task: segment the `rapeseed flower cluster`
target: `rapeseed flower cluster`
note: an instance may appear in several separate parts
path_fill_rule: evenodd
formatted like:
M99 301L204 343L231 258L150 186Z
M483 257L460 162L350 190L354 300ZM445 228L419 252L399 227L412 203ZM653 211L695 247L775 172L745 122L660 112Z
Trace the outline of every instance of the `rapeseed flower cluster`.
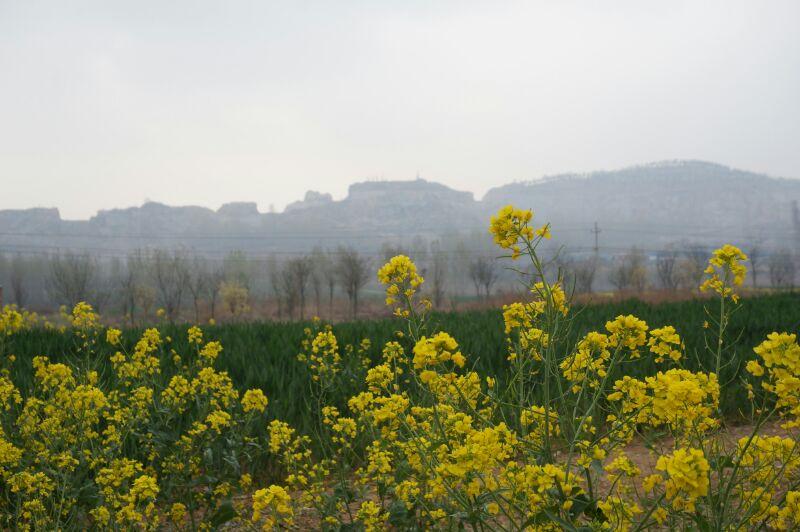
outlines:
M800 346L797 342L797 334L779 333L775 332L768 335L767 339L758 346L753 349L759 359L749 361L746 368L754 377L761 378L761 387L775 398L775 407L779 410L780 414L789 418L783 427L788 428L800 427Z
M734 292L734 288L743 285L747 270L742 263L749 259L738 247L728 244L714 251L704 272L708 276L700 287L700 291L713 291L724 298L730 297L736 302L739 298Z
M634 358L639 357L638 348L643 346L647 341L647 332L649 328L647 324L642 320L632 315L621 315L613 320L606 323L606 329L610 334L609 341L612 346L624 348L630 351L631 357Z
M37 314L23 309L19 309L17 305L4 305L0 310L0 337L14 334L20 331L30 329L38 325L40 320Z
M612 355L609 349L610 341L607 335L596 332L590 332L578 343L576 351L561 362L559 366L565 379L573 384L572 391L577 393L585 386L596 388L607 375L607 365Z
M278 527L291 526L293 522L293 510L291 504L291 498L287 492L283 487L276 485L272 485L267 488L258 490L253 495L253 510L251 521L256 524L260 524L263 530L268 531Z
M69 314L65 314L65 316L70 325L76 329L83 330L90 330L99 327L100 323L99 316L94 310L92 306L85 302L78 302L73 308Z
M621 414L635 416L635 422L655 427L666 426L678 436L705 432L717 426L719 421L713 417L718 407L720 388L715 374L695 373L682 369L672 369L640 380L626 376L614 383L614 392L608 395L609 401L621 403Z
M413 362L414 368L418 370L431 366L436 366L451 361L458 367L463 367L465 363L465 358L458 349L458 345L455 339L445 332L440 332L431 338L423 337L415 344L413 351L414 355Z
M671 455L659 457L656 469L665 473L666 498L677 511L685 510L689 512L695 511L695 503L699 497L708 495L710 466L702 450L690 448L688 449L678 449Z
M493 235L494 241L501 248L510 250L515 261L521 254L520 243L525 242L530 242L534 240L549 239L551 236L549 223L535 230L529 224L533 217L533 211L516 209L509 205L500 209L498 213L491 217L489 231Z
M386 286L386 305L395 308L395 315L406 318L410 316L414 309L414 305L409 304L425 280L417 272L416 266L406 255L397 255L389 260L385 265L378 270L377 276L380 283ZM430 301L423 300L422 305L426 308L430 308Z
M666 326L662 328L652 329L650 332L650 337L647 344L652 354L656 355L655 362L660 363L668 358L677 363L682 358L683 344L680 337L673 326Z
M186 363L172 368L168 341L155 329L146 330L129 353L117 329L107 329L105 339L117 352L110 358L114 372L102 374L81 364L54 362L44 355L33 358L34 382L23 397L4 368L0 375L0 493L0 527L24 530L74 529L79 528L156 530L167 519L177 528L209 525L230 503L232 495L248 486L243 471L265 455L254 438L268 400L261 390L248 390L241 401L228 375L213 368L214 357L207 354L220 352L217 342L202 343L197 329L193 330L195 351L181 354ZM76 347L87 362L94 354L96 333L100 328L99 317L90 306L82 302L70 314L79 341ZM229 518L246 515L242 503Z
M548 286L544 281L540 281L533 284L531 292L538 297L539 301L537 303L541 312L548 308L552 309L556 312L560 313L565 316L568 314L567 296L559 281Z
M307 364L312 373L311 377L314 381L323 382L327 381L340 371L341 356L339 350L338 342L329 325L315 332L310 328L306 328L305 333L306 337L302 344L302 352L296 356L298 360Z
M506 335L518 330L523 330L530 327L540 312L540 309L531 303L524 304L522 303L513 303L503 306L503 316Z

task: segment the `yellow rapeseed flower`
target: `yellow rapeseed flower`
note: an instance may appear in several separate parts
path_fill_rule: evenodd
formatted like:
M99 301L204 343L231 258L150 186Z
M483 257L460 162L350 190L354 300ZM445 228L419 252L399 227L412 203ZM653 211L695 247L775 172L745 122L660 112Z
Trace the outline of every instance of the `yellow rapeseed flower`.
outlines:
M700 290L704 292L710 290L715 292L724 297L731 297L735 302L739 298L734 292L733 287L742 285L745 279L747 268L741 263L749 259L739 248L726 243L723 247L714 251L704 272L709 277L700 285Z
M268 399L260 389L250 389L245 392L241 401L244 412L256 411L262 413L264 412L268 403Z
M493 235L495 243L502 248L512 250L512 259L517 259L521 253L519 244L520 240L527 241L533 240L534 236L534 230L528 225L533 217L532 211L516 209L513 206L509 205L500 209L497 214L491 217L489 232Z
M676 510L694 511L696 499L707 495L709 486L709 465L702 450L690 448L688 449L677 449L673 454L659 457L656 466L656 470L665 472L667 476L666 485L666 497Z

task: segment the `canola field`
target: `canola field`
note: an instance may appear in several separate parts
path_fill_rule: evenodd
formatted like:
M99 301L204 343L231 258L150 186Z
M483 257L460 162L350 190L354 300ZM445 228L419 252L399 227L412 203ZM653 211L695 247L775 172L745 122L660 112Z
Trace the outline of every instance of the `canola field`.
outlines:
M794 293L740 300L737 291L747 277L747 257L734 246L724 245L710 257L702 290L710 299L651 306L637 301L573 308L560 280L546 277L536 249L542 240L552 238L550 225L534 226L532 213L508 206L491 219L490 229L501 252L532 267L524 279L531 296L497 311L445 314L431 313L423 279L407 256L395 256L377 272L395 319L338 324L235 324L207 327L166 325L133 332L107 328L88 303L75 306L64 329L42 329L31 315L7 307L0 317L0 528L28 530L207 530L222 527L239 530L308 529L341 530L505 530L796 529L800 524L800 351L795 334L800 317ZM650 460L632 455L633 447L648 449Z
M279 417L304 430L312 426L314 419L304 400L308 392L308 378L304 366L296 360L304 334L311 322L255 322L202 326L206 339L219 341L224 347L224 355L217 360L215 366L228 373L238 389L258 388L272 392L269 416ZM688 354L685 364L693 368L701 367L698 361L708 362L701 325L706 319L704 308L709 302L700 300L653 304L633 299L629 301L589 305L575 310L573 341L588 331L602 329L609 316L634 315L653 325L672 324L681 335ZM507 351L502 309L451 313L433 313L430 319L436 328L450 332L458 340L463 352L469 355L471 365L476 371L504 380L508 372ZM731 318L731 337L738 340L731 348L730 357L738 362L725 372L731 375L753 357L753 348L773 330L800 331L800 294L778 293L742 299L739 309ZM68 361L75 345L72 336L58 331L35 328L21 331L6 340L6 350L20 355L12 370L13 381L28 390L34 382L32 360L37 354L47 354L53 362ZM356 346L364 339L371 341L367 355L376 363L380 358L383 339L394 338L401 326L395 318L341 323L331 326L340 344ZM723 412L735 420L741 412L748 412L749 399L742 392L741 381L734 381L721 398ZM176 325L165 323L157 327L177 352L186 352L192 347L186 333L191 324ZM100 371L111 371L110 357L118 350L115 346L101 342L96 345L96 364ZM644 357L626 366L624 373L641 377L657 371L652 358ZM133 345L141 336L145 329L121 330L121 337L127 345ZM344 388L334 397L338 404L344 404L353 390Z

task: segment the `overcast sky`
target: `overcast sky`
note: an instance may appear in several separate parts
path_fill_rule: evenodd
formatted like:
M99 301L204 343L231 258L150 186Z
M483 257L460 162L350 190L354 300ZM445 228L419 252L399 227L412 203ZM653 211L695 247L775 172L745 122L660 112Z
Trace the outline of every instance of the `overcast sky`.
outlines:
M57 206L65 218L87 218L100 209L140 205L146 198L171 204L196 204L216 208L226 201L256 201L262 211L299 199L310 188L343 197L350 183L368 179L411 179L419 175L481 196L491 186L563 172L610 169L657 160L681 158L701 159L784 177L800 177L800 3L796 1L551 1L543 2L317 1L69 1L0 0L0 208Z

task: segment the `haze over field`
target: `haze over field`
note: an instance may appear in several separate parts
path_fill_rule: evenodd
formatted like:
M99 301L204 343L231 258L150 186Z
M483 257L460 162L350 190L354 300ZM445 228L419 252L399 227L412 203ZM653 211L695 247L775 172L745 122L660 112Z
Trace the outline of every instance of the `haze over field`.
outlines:
M0 208L58 207L64 219L87 219L101 209L139 205L148 199L172 205L198 205L216 209L229 201L253 201L265 213L272 203L278 211L310 190L330 192L337 201L345 198L349 184L368 179L407 179L418 175L479 197L494 186L563 172L621 168L650 161L678 159L707 160L777 176L800 177L800 35L796 30L800 4L794 1L616 2L612 5L583 2L239 2L183 1L167 2L0 2L0 184Z

